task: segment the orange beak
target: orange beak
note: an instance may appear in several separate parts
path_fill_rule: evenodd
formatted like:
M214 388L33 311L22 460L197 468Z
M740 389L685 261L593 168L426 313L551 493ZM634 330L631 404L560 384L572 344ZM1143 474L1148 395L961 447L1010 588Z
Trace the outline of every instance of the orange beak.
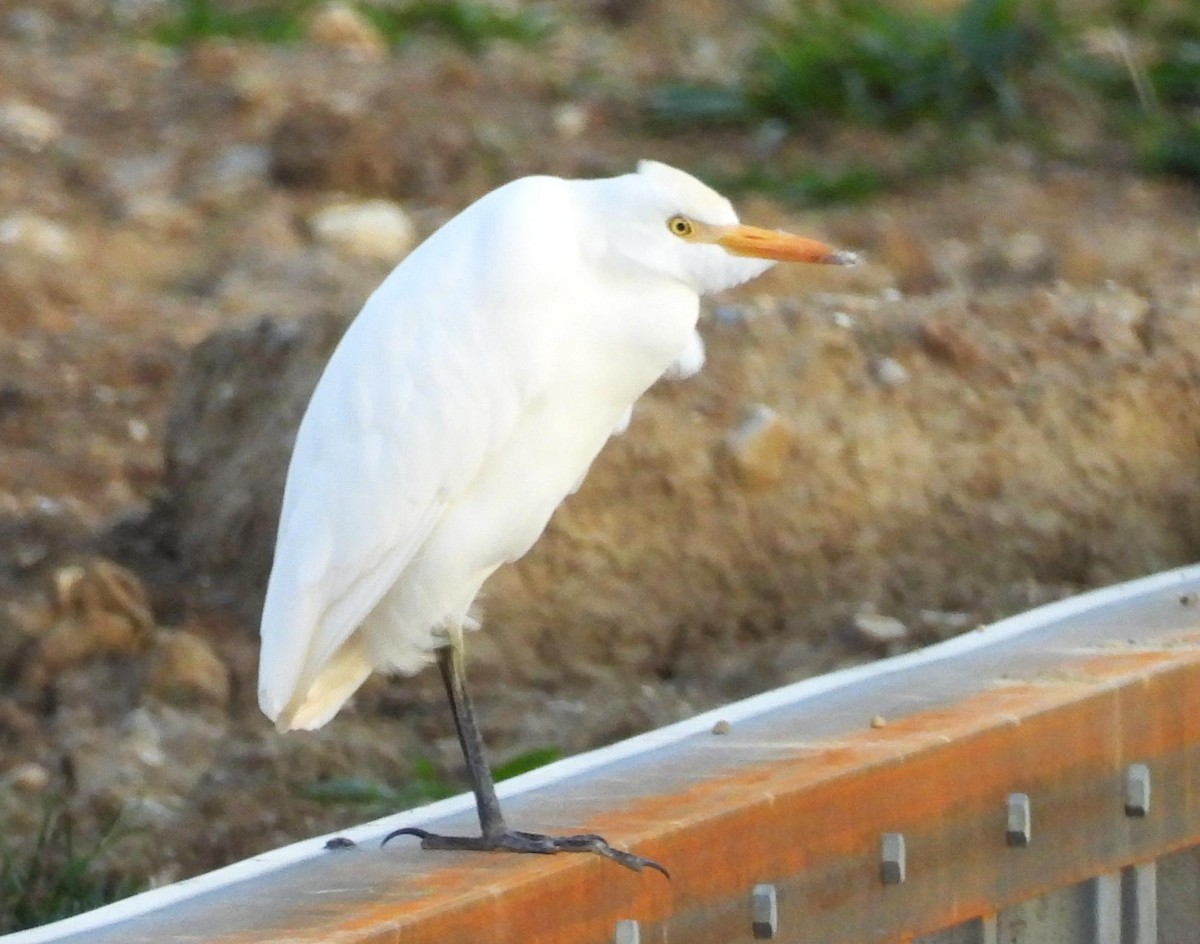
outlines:
M771 260L840 265L853 265L861 261L856 253L835 249L820 241L779 231L745 225L737 225L725 229L714 241L732 254Z

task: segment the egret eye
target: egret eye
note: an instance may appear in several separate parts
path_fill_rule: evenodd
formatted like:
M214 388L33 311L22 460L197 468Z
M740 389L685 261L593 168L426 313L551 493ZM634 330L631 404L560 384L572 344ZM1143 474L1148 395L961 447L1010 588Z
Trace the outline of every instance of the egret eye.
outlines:
M687 237L693 234L694 227L691 221L682 215L677 215L670 218L668 222L668 226L671 232L677 236L682 237Z

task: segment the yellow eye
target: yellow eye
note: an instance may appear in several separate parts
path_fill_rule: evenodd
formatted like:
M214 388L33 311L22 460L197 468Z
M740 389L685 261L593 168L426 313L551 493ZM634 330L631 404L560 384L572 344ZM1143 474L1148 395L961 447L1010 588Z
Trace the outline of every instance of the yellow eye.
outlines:
M668 226L671 232L677 236L682 237L687 237L692 235L694 228L692 222L682 215L677 215L670 218L668 222Z

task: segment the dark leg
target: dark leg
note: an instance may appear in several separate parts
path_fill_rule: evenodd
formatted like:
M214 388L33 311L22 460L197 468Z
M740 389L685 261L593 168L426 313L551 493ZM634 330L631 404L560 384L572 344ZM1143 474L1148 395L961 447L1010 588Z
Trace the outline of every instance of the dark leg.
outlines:
M450 644L439 651L438 660L475 799L481 826L481 835L477 837L441 836L416 827L395 830L382 841L386 843L397 836L412 835L421 839L423 849L438 850L506 851L524 853L553 854L561 852L591 852L611 859L635 871L650 867L668 875L666 869L652 861L612 847L600 836L592 834L555 837L509 830L504 821L466 684L461 632L451 634Z
M473 704L466 686L465 668L463 650L457 643L461 640L461 634L438 653L438 664L447 694L460 746L466 761L468 774L476 802L482 835L486 839L501 837L508 832L499 803L481 735L474 715Z

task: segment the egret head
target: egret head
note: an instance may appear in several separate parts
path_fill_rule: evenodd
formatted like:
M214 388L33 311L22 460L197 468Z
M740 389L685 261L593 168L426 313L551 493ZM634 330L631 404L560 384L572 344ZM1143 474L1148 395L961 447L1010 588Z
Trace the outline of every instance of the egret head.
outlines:
M608 249L642 268L681 280L700 293L719 291L756 277L778 261L849 265L859 261L855 254L835 250L819 241L783 232L741 224L730 201L687 173L661 163L647 160L638 163L637 171L610 181L621 190L620 199L612 199L605 208L613 222Z

